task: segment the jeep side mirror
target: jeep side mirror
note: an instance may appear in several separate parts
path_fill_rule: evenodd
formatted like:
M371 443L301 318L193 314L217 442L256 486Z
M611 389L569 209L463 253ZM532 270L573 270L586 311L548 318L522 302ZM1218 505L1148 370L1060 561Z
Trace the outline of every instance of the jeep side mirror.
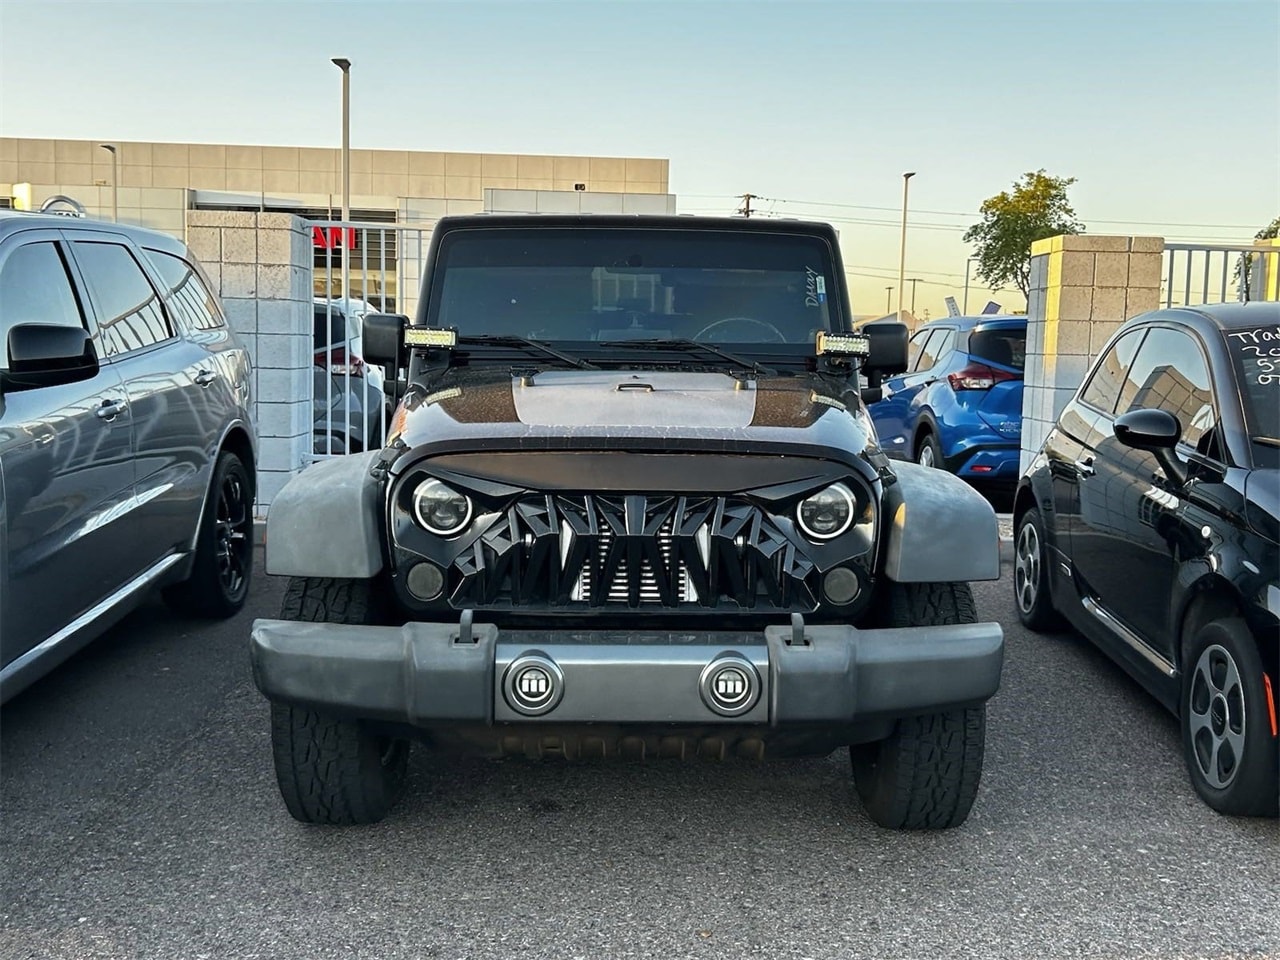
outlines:
M1186 482L1186 467L1174 452L1182 432L1180 421L1173 413L1160 409L1139 409L1123 414L1114 421L1113 432L1119 442L1129 447L1152 452L1164 470L1169 480L1180 486Z
M869 339L869 354L860 366L865 374L875 373L884 376L891 376L906 371L908 364L908 343L909 333L906 325L897 321L876 321L863 326L857 332Z
M0 389L9 392L73 383L92 378L99 371L99 362L89 333L80 327L32 323L14 325L8 335L9 369L0 372Z
M362 345L365 361L382 366L398 366L403 343L404 332L409 322L407 316L403 315L382 313L367 313L362 320Z

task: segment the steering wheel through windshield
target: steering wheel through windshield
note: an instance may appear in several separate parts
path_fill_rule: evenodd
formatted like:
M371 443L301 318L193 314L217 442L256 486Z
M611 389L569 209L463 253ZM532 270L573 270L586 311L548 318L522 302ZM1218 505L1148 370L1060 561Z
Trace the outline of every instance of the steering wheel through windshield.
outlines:
M692 339L696 341L723 342L721 343L787 342L785 335L775 326L765 321L743 316L726 318L712 322L694 335ZM711 332L737 324L762 329L769 335L767 339L760 339L759 335L744 338L733 336L710 336Z

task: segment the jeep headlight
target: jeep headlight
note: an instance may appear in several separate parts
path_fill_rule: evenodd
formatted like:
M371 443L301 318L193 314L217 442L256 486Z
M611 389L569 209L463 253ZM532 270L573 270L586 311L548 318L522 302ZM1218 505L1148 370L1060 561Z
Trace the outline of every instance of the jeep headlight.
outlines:
M825 540L834 538L847 531L853 522L856 508L856 499L847 485L837 482L801 501L797 507L796 516L801 531L809 538L815 540Z
M413 494L413 509L419 523L428 531L439 536L452 536L462 531L470 521L472 514L472 503L468 497L456 491L438 479L428 477L418 485Z

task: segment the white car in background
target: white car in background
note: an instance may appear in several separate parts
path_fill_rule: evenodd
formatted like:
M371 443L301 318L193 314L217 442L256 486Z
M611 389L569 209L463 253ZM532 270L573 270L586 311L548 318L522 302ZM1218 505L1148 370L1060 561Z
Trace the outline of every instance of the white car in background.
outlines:
M385 373L380 366L364 363L362 342L362 318L366 313L379 312L378 305L357 299L343 299L329 300L314 297L314 335L315 363L340 379L349 373L353 377L361 377L385 395L384 385Z

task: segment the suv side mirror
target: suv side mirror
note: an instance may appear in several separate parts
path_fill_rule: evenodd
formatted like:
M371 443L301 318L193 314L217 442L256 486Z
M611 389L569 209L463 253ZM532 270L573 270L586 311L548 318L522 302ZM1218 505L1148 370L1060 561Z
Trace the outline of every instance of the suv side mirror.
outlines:
M0 373L0 389L10 392L78 382L91 378L98 373L99 363L89 334L84 328L46 324L29 323L16 325L10 329L8 337L9 369Z
M365 361L383 366L394 366L398 365L403 343L404 333L409 321L406 315L379 313L367 313L362 320L362 345Z
M861 365L863 371L869 373L873 372L882 377L905 372L908 366L908 343L909 333L906 324L896 321L877 321L864 325L858 332L869 339L869 354Z
M1119 442L1129 447L1152 452L1164 470L1169 480L1180 486L1186 482L1187 475L1185 466L1173 452L1183 431L1178 417L1167 411L1159 409L1139 409L1127 412L1114 421L1113 432Z

